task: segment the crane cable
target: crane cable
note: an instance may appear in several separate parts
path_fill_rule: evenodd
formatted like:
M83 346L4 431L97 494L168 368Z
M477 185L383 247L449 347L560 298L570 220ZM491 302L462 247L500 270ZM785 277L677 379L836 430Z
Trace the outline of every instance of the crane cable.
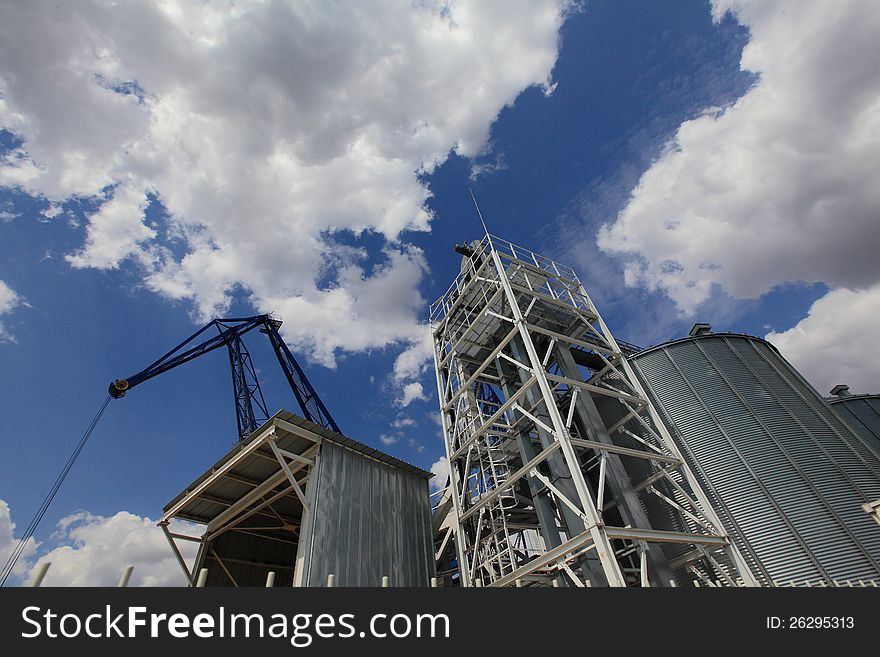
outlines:
M101 405L97 413L56 479L49 493L45 499L25 532L20 539L15 549L0 572L0 587L4 586L7 579L12 572L17 562L22 555L28 543L64 481L83 449L85 445L104 413L112 396L108 395Z

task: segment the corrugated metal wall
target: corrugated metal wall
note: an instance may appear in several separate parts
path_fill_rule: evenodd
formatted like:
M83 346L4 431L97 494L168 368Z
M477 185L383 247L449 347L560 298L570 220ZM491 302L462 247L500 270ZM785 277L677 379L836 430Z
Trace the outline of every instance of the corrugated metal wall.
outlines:
M835 399L829 399L828 401L834 411L876 452L880 455L880 395L854 395Z
M325 586L328 574L334 574L337 586L380 586L382 577L388 575L392 586L428 586L434 574L433 544L427 479L418 475L395 468L326 440L322 444L317 478L309 483L309 495L314 495L313 525L304 564L304 580L306 586Z
M763 339L731 334L712 334L675 341L645 351L630 359L725 526L759 579L765 583L813 580L880 579L880 529L861 508L862 503L880 497L880 458L832 412L820 395Z

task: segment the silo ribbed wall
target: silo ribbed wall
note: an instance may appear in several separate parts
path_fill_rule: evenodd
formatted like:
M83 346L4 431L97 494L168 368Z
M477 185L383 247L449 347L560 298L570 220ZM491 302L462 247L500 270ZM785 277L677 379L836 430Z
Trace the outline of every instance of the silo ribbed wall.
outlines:
M880 456L880 395L854 395L835 399L829 399L828 401L834 411Z
M860 507L865 502L880 498L880 456L846 425L769 343L754 337L730 334L708 334L669 343L645 351L630 359L727 530L762 583L872 579L880 580L880 529Z

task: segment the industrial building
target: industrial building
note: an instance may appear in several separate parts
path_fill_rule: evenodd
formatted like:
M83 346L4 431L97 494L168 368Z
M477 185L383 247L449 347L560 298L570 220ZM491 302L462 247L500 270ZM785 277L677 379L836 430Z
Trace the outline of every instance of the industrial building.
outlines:
M847 385L839 384L830 391L831 396L825 399L833 409L849 426L856 433L876 452L880 455L880 394L852 394Z
M727 532L761 584L830 585L841 582L880 579L880 531L863 506L880 498L880 456L868 446L870 435L853 431L856 418L870 418L859 405L845 411L851 414L845 423L770 343L754 336L712 332L707 324L697 324L688 337L643 350L629 360Z
M279 335L280 319L268 315L215 321L143 371L110 385L115 398L154 376L225 345L230 352L240 443L165 506L161 525L190 583L211 586L361 586L427 586L435 580L446 586L711 586L838 585L843 582L880 580L880 395L849 395L847 386L837 386L825 401L769 342L752 336L712 331L698 323L687 337L643 350L614 338L573 269L487 233L485 239L455 248L461 256L461 272L430 311L437 388L450 480L431 511L427 487L428 473L344 436ZM256 329L268 337L303 414L268 413L242 336ZM190 569L178 547L182 539L200 544L196 564ZM175 518L202 525L204 530L188 536L169 528ZM213 325L218 335L203 340L203 332Z
M430 510L427 480L433 475L291 413L279 411L167 504L160 524L191 586L203 570L206 577L200 584L208 586L267 586L325 586L331 574L338 586L381 586L384 577L393 586L428 586L434 574ZM204 525L204 533L189 536L168 529L173 518ZM192 570L181 556L179 541L198 541L199 552Z
M573 269L487 233L484 239L455 247L462 259L459 275L429 310L438 400L449 478L432 509L427 472L345 436L280 335L281 319L272 315L213 320L142 371L110 383L109 396L83 438L85 442L109 402L152 378L220 348L229 351L239 442L166 505L160 524L190 586L494 586L612 587L838 585L853 581L880 584L880 395L852 395L840 384L826 400L768 342L750 335L712 332L708 324L697 324L687 337L644 349L619 341L611 332ZM269 414L244 335L266 335L301 412ZM199 544L193 566L182 557L181 540ZM178 520L198 525L195 531L181 532Z

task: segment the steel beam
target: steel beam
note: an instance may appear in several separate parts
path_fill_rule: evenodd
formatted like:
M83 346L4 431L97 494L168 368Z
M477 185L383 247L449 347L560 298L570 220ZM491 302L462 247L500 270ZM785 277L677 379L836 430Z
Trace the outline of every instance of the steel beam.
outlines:
M442 558L449 540L455 540L462 585L511 585L542 574L533 582L558 585L667 586L674 572L658 542L691 545L699 565L713 579L727 579L728 562L718 555L726 551L744 583L750 584L749 574L723 534L707 501L699 490L615 340L572 269L488 234L463 262L461 273L431 309L431 326L444 441L450 466L450 517L437 540ZM667 506L674 521L668 527L663 512L658 527L651 527L644 505L650 499ZM595 372L585 380L570 352L571 348L589 349L595 357L583 363ZM672 469L678 472L673 479L664 479ZM486 402L477 398L488 389Z

